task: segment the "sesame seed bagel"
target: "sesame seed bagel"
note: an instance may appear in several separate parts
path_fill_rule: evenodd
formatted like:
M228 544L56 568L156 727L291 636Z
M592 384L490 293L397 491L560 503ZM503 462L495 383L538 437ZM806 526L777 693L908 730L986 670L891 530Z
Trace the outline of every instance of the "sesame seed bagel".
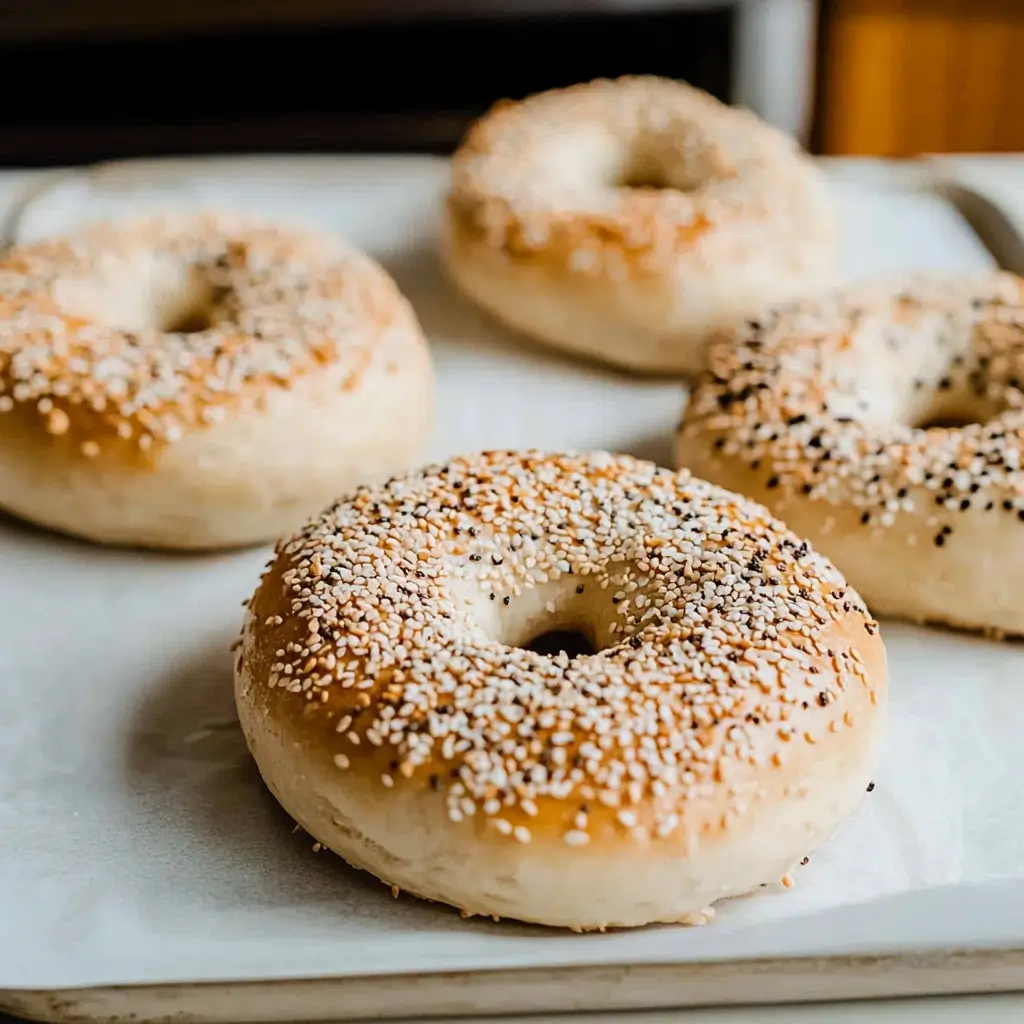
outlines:
M465 911L581 930L709 920L714 902L779 880L849 814L867 786L887 696L885 652L876 626L838 572L758 505L697 479L624 456L493 452L457 460L356 492L281 544L250 603L236 659L236 698L242 727L264 780L281 804L319 842L395 887ZM526 645L551 630L579 630L596 653L550 656Z
M709 373L690 401L677 442L677 461L705 477L758 499L836 562L876 614L997 633L1024 634L1024 281L1009 274L957 275L930 273L851 285L817 301L793 304L746 326L712 346Z
M97 224L71 236L13 249L0 262L0 505L24 519L102 543L163 548L218 548L261 542L292 531L336 495L406 468L416 460L433 416L433 376L427 347L411 308L382 267L329 235L228 215L200 214Z
M542 93L517 103L501 102L472 127L454 158L442 250L453 281L473 300L503 322L548 345L637 372L687 375L701 368L708 334L759 312L766 303L791 299L830 283L836 266L836 221L818 172L790 139L746 111L729 107L682 82L650 77L626 77Z

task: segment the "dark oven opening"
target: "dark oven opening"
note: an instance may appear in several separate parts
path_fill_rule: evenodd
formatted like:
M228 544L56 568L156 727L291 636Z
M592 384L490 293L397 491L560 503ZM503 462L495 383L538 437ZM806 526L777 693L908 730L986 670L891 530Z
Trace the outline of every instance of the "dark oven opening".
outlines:
M682 78L728 100L733 23L732 11L720 5L710 10L680 9L625 13L370 19L238 28L112 31L97 29L56 32L41 26L13 38L0 27L0 78L15 101L4 105L0 138L0 166L35 166L149 155L278 151L451 151L470 120L496 100L603 76L642 72Z

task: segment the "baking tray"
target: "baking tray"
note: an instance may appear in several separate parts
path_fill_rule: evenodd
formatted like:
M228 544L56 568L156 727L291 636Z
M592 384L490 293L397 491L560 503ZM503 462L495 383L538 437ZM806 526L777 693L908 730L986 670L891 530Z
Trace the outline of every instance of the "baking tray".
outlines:
M1024 275L1024 154L997 154L941 155L928 157L929 172L934 178L938 187L962 212L990 250L1007 270Z
M1011 773L1024 729L1024 704L1018 696L1024 648L885 622L892 672L892 721L876 788L834 840L816 852L790 892L776 886L722 906L713 925L577 936L514 925L461 920L455 912L400 897L310 845L264 793L233 717L228 647L267 551L181 557L105 550L2 520L0 537L0 674L8 707L0 729L0 933L0 1009L46 1020L286 1021L653 1007L1008 990L1024 985L1024 795ZM547 353L498 328L452 293L437 267L434 229L448 166L431 158L279 158L127 163L65 174L33 197L18 218L20 238L39 237L106 214L221 205L308 220L342 231L381 259L411 298L432 341L439 376L439 423L424 458L485 447L610 448L665 462L685 395L679 383L636 379ZM978 269L993 261L960 214L914 170L846 161L827 166L844 223L844 273L849 276L915 267Z

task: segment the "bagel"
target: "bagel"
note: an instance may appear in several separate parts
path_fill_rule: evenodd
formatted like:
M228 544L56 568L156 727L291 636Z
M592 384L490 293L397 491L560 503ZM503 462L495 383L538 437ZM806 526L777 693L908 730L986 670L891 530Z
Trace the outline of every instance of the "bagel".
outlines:
M220 548L257 543L293 531L328 500L365 482L379 481L415 462L433 415L433 378L429 354L414 313L382 267L327 234L230 215L202 214L99 223L71 236L15 248L0 260L0 506L25 520L101 543L159 548Z
M711 349L709 370L686 409L676 448L678 465L758 499L837 564L875 614L996 634L1024 634L1024 281L1007 273L978 275L920 274L856 283L817 300L787 306L718 340Z
M243 732L266 785L291 816L323 845L396 888L475 913L582 930L663 922L704 922L715 902L778 880L838 826L865 793L882 724L886 692L885 651L875 623L835 569L756 504L702 481L624 456L494 452L458 459L357 492L281 543L249 605L235 660L235 696ZM587 640L576 650L549 639L554 631L580 631Z
M757 314L766 303L789 300L831 284L836 268L836 222L821 175L790 139L746 111L729 107L682 82L650 77L626 77L542 93L517 103L501 102L472 127L454 157L442 237L442 253L452 280L467 296L504 323L548 345L632 371L655 374L691 374L702 367L705 341L716 330Z

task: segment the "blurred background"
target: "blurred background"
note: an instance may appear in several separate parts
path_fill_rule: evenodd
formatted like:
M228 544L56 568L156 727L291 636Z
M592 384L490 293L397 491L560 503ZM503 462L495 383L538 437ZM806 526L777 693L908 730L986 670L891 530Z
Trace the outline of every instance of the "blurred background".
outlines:
M746 104L820 154L908 156L922 152L1024 151L1024 0L361 0L0 0L0 75L5 99L0 117L0 166L37 166L146 155L278 151L450 151L468 123L494 100L596 77L641 72L684 78L728 101Z

